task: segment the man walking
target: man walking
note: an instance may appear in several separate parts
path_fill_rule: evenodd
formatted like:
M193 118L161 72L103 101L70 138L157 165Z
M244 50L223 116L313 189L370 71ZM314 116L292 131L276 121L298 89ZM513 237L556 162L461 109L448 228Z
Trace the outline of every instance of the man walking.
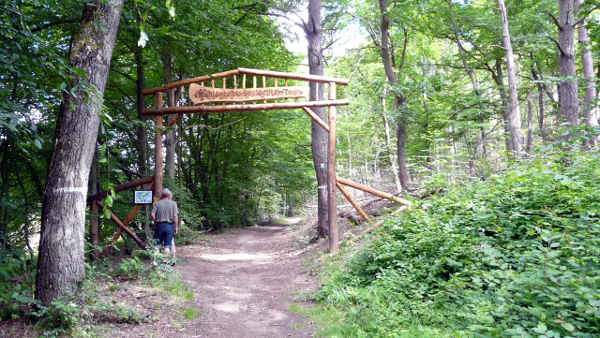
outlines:
M156 236L160 245L166 249L168 248L171 256L174 257L174 237L178 232L178 208L176 202L172 200L172 192L166 188L162 190L162 191L160 200L155 203L152 210L151 215L152 220L156 223Z

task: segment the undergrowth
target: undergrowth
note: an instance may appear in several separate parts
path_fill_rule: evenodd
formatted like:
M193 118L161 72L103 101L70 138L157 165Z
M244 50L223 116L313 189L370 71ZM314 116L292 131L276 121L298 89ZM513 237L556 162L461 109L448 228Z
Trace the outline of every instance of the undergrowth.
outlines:
M193 300L193 293L186 284L179 279L176 271L168 264L151 265L152 261L169 263L169 259L155 250L135 251L133 256L124 258L116 263L106 260L97 261L92 264L86 262L86 276L76 293L55 300L48 306L43 305L33 297L34 290L35 264L23 266L24 272L17 267L19 260L5 260L7 264L0 274L0 320L24 319L34 327L40 336L55 337L68 335L81 337L94 336L95 325L104 322L138 324L149 320L126 304L102 295L99 286L108 283L108 290L115 291L120 289L119 282L138 281L151 287L163 290L168 294L188 300Z
M323 287L315 296L319 304L312 315L332 318L325 326L324 335L345 337L420 336L491 336L590 337L600 335L600 156L593 154L574 157L570 166L563 166L560 160L536 160L481 182L460 186L444 186L445 195L418 202L409 212L387 220L365 248L350 257L346 264L337 264L326 273Z

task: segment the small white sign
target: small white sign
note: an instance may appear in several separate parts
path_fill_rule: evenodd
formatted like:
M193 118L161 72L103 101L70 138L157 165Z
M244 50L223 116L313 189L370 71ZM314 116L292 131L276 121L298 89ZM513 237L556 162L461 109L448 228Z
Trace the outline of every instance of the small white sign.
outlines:
M138 205L140 204L144 205L145 204L152 204L153 202L153 191L151 190L135 190L134 193L134 204Z

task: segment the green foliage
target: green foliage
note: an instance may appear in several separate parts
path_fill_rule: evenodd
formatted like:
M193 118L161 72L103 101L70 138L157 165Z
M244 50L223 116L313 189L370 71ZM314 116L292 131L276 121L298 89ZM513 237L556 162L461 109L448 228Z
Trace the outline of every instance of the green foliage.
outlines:
M352 336L389 336L416 325L454 331L468 335L500 336L505 335L575 336L588 337L600 334L600 170L600 157L596 154L575 157L571 166L563 167L558 160L539 159L500 175L493 175L488 181L469 184L463 187L449 186L444 196L421 202L409 212L389 220L364 250L352 257L346 267L334 269L316 299L345 313L341 326Z
M125 258L116 263L108 261L97 261L93 264L86 264L86 277L75 294L70 294L55 300L48 306L44 306L33 298L35 265L22 265L26 270L22 272L19 259L6 260L6 265L0 265L0 279L0 320L6 320L22 318L32 323L42 336L57 337L67 335L85 335L94 329L94 324L100 322L139 324L149 319L137 312L131 306L116 299L104 298L97 285L109 283L108 290L115 292L121 290L121 286L116 282L136 279L140 282L161 290L167 294L189 301L194 300L194 294L190 287L180 279L178 273L168 264L149 265L151 261L163 262L166 258L163 254L146 250L143 255L136 251L134 256ZM190 319L198 317L199 311L192 309L184 309L183 318Z
M196 309L190 308L185 308L184 313L184 318L188 320L191 320L199 316L201 312Z
M117 274L122 277L133 279L135 279L142 274L145 270L145 266L136 255L132 257L122 259L118 265Z

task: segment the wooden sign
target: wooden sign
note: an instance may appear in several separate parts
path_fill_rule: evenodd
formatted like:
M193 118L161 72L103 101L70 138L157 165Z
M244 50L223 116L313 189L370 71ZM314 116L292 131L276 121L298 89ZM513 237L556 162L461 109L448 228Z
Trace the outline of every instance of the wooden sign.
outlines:
M191 100L195 105L207 103L228 102L240 102L253 101L272 100L294 98L306 98L306 87L278 87L231 89L223 88L213 88L200 86L199 84L191 83L189 89L189 96Z

